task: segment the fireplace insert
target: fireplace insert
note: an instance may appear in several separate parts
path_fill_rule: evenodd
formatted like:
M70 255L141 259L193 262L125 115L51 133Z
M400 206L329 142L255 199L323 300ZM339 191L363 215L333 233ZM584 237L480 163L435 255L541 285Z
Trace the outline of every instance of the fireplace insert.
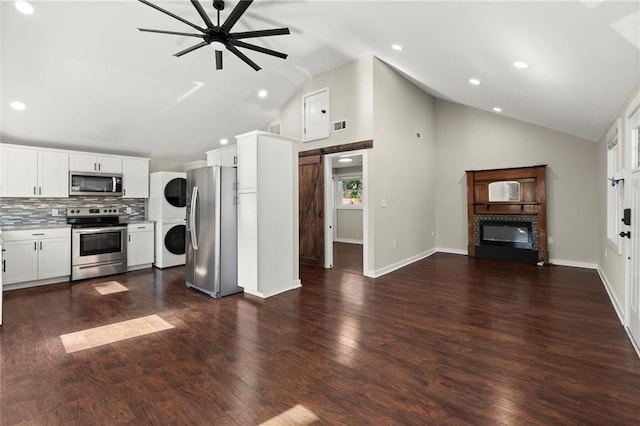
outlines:
M538 253L535 248L531 222L527 221L512 221L482 220L479 223L479 244L476 248L476 255L480 257L514 261L523 261L531 263L537 263Z

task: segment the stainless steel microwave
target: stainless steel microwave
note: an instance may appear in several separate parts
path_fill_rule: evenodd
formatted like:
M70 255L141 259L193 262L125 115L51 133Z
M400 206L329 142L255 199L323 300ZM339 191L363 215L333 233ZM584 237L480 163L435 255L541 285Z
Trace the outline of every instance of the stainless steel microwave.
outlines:
M122 175L118 174L94 172L77 172L71 171L69 178L69 195L116 196L122 196Z

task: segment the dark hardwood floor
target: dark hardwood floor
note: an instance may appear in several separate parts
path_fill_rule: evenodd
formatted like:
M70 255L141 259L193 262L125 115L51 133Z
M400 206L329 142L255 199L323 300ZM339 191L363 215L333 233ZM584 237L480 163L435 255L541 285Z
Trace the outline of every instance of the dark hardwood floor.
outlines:
M460 255L438 254L375 280L339 268L332 270L301 267L302 288L265 300L239 294L216 300L184 287L182 267L161 270L144 270L109 278L5 292L4 321L0 336L0 421L2 425L104 425L108 424L153 425L257 425L300 405L317 416L317 424L377 425L382 424L563 425L567 424L632 425L640 424L640 362L618 320L595 271L563 267L542 267L471 259ZM157 313L176 328L69 354L64 351L59 335ZM131 291L100 296L91 285L116 279Z

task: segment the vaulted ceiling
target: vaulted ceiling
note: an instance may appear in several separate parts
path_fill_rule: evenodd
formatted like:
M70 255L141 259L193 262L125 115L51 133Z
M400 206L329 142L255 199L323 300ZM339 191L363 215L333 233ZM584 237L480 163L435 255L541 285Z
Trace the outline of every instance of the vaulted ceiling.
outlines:
M255 1L233 29L237 32L289 26L292 35L250 40L255 44L290 54L285 60L250 51L244 52L263 68L258 73L225 50L223 71L215 71L214 44L177 58L171 55L200 41L189 37L137 32L138 27L194 32L190 27L137 1L49 1L33 1L34 14L21 14L9 0L0 3L1 35L1 141L134 154L184 161L200 159L204 151L218 147L220 139L265 126L303 83L317 74L357 59L375 55L410 77L422 89L438 97L490 111L499 106L504 115L592 140L598 140L638 81L640 73L640 2L634 1L385 1ZM202 20L190 1L154 1L158 5L201 26ZM9 106L14 99L25 103L26 109L18 112ZM213 19L216 15L210 0L201 4ZM237 3L229 0L222 14L223 21ZM528 69L514 68L514 61L527 61ZM266 98L257 97L260 89L269 91ZM480 85L469 85L469 78L478 78ZM393 43L402 45L402 52L390 48Z

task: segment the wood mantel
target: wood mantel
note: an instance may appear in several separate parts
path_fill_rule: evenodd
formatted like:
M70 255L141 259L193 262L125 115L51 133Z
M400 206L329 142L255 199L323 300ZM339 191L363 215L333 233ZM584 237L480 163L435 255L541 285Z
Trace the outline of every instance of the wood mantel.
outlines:
M538 262L548 263L546 187L546 165L537 165L537 166L513 168L484 170L472 170L466 171L467 179L468 231L468 256L476 257L475 233L475 225L474 216L479 215L521 215L536 216L538 225ZM516 181L520 183L522 196L520 201L507 201L493 202L489 201L488 188L489 183L498 181Z

